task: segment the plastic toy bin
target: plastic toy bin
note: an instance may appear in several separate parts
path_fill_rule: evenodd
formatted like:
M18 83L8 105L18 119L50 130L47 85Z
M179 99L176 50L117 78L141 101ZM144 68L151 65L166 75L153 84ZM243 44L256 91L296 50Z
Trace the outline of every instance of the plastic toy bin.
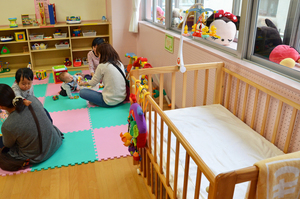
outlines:
M67 37L67 33L63 33L59 34L53 34L53 38L66 38Z
M55 44L56 49L64 49L69 48L69 44Z
M31 46L32 50L42 50L47 49L48 45L49 44L41 45L40 44L38 45L35 44Z
M92 30L85 30L87 31L83 31L83 36L96 36L96 31Z
M44 38L44 34L36 33L38 34L30 34L29 36L30 40L42 40Z

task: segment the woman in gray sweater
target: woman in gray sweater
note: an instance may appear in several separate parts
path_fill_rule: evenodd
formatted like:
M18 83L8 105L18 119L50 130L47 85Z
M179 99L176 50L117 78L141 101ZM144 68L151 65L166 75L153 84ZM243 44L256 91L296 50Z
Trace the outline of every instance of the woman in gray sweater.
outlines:
M2 136L0 138L0 148L5 147L5 153L14 159L19 160L28 160L29 158L30 163L38 163L44 161L53 155L57 149L61 146L63 137L62 132L52 124L44 109L44 108L40 101L35 96L30 96L25 100L20 96L16 96L13 90L7 84L0 84L0 109L6 110L9 114L9 115L1 127ZM41 138L39 135L35 120L28 106L30 104L37 118L40 128ZM12 170L9 168L4 168L7 166L0 159L0 168L7 170ZM40 149L40 138L42 145L42 152ZM0 150L2 154L4 150Z

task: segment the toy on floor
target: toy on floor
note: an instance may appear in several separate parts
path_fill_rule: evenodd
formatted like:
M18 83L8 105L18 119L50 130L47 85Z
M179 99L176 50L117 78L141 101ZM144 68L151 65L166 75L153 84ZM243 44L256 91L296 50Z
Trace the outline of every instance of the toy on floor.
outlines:
M65 58L64 65L67 66L71 66L72 64L72 62L68 59L70 58Z
M46 70L39 70L35 72L35 77L33 78L40 80L42 80L46 78L47 77L47 73Z
M55 101L59 99L59 96L58 95L54 95L53 97L52 95L52 99Z
M54 80L55 84L62 83L62 82L59 78L60 73L65 72L67 72L68 71L66 66L62 65L58 65L60 66L56 66L52 67L53 75Z
M78 99L79 97L80 96L76 95L75 94L74 99Z
M16 22L17 18L8 18L8 19L10 22L10 28L17 28L18 26L18 24Z

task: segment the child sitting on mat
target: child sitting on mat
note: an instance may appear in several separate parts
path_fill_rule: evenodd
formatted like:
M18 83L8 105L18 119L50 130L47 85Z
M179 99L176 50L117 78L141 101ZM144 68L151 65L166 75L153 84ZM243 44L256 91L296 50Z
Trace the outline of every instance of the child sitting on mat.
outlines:
M77 91L75 90L80 90L78 83L78 79L79 77L82 78L82 76L78 74L72 76L72 75L67 72L63 72L59 74L59 79L63 82L61 86L61 91L58 93L63 96L68 96L70 99L74 99L73 95L72 97L72 92Z

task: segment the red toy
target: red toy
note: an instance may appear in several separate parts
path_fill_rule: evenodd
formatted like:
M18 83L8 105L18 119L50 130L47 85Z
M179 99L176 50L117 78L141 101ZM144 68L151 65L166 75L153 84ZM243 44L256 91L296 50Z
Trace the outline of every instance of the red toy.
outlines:
M269 59L271 61L288 67L292 68L295 66L296 62L300 63L300 56L298 52L292 47L287 45L279 45L275 47L270 54Z
M68 59L70 58L65 58L64 65L67 66L71 66L72 64L72 62Z

